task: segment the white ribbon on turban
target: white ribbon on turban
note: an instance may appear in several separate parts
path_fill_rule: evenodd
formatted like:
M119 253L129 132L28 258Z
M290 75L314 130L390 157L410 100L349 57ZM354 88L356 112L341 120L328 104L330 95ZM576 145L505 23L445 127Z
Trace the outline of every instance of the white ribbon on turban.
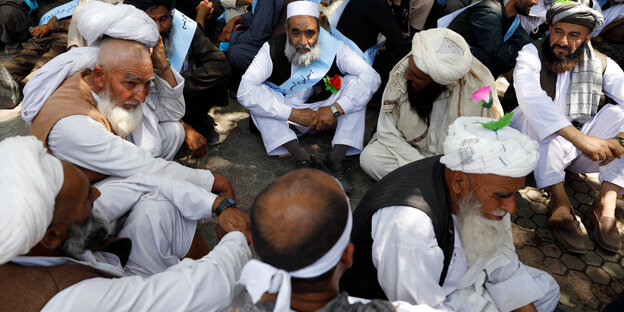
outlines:
M42 143L33 136L19 137L9 137L0 143L0 265L9 261L15 257L26 253L42 239L53 217L55 199L63 184L64 177L61 161L46 152Z
M93 46L96 41L105 35L109 37L137 41L149 47L155 46L159 39L158 25L144 12L131 5L121 4L114 5L99 1L92 1L87 3L80 12L79 19L77 25L78 29L87 42L89 46Z
M334 245L327 253L310 265L295 271L287 272L257 260L251 260L244 266L238 283L245 286L254 303L258 302L264 293L278 293L275 306L274 311L279 312L286 312L290 311L291 285L290 280L291 276L297 278L311 278L319 276L334 268L340 260L342 255L350 240L351 231L353 222L351 208L348 203L348 217L346 225L343 232L340 237Z
M449 127L446 139L444 143L444 156L439 160L449 169L466 173L489 174L512 177L524 177L535 169L539 156L539 148L538 143L527 136L508 126L496 131L487 129L477 122L490 122L494 119L480 117L460 117Z
M412 43L412 49L411 53L416 67L431 77L436 82L441 85L448 85L458 80L467 74L472 66L473 58L468 45L462 36L449 29L443 28L437 28L416 33L413 38Z
M78 21L78 28L90 46L99 45L98 39L105 35L110 37L137 41L149 47L153 47L157 42L159 38L158 28L154 21L144 12L130 5L119 4L115 5L97 1L91 1L84 6L80 13ZM64 81L81 70L94 67L97 63L99 48L95 47L85 47L83 48L75 48L54 58L39 69L24 87L24 98L22 102L22 117L26 122L31 123L38 113L45 102L60 85Z

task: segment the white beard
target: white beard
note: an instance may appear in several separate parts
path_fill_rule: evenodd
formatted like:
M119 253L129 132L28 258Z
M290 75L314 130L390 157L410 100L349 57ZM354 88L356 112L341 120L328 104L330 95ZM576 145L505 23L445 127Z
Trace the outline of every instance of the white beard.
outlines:
M482 204L471 190L468 195L459 201L459 210L456 216L459 233L466 255L468 266L470 266L478 260L482 260L491 256L495 253L498 247L502 245L511 238L509 230L505 223L506 222L487 219L480 212Z
M174 28L173 24L167 32L167 35L162 37L166 56L169 58L173 56L174 50L173 38L175 30L175 26Z
M304 46L300 45L293 46L290 42L287 34L287 40L284 52L286 56L290 63L298 67L306 67L319 59L321 52L319 41L320 41L320 35L319 37L314 45L310 46L309 44ZM310 50L306 53L301 53L297 52L297 48L305 48Z
M131 100L126 102L125 104L130 104L134 105L139 104L134 109L128 110L120 106L117 106L117 101L112 101L110 95L110 89L107 83L105 90L104 90L98 94L99 99L97 99L97 108L104 116L108 121L116 134L123 137L133 132L138 128L143 116L143 103L137 103Z

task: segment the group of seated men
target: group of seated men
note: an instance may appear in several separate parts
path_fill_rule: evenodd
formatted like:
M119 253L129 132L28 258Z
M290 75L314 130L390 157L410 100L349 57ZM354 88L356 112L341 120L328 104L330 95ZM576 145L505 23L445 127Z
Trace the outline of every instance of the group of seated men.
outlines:
M168 310L317 311L353 310L554 311L559 299L559 286L548 273L521 264L515 252L509 215L517 211L515 193L525 185L525 176L533 172L538 188L548 188L552 195L550 224L560 245L570 252L585 253L585 238L563 186L566 169L575 173L600 172L600 192L588 213L597 245L616 253L621 247L615 219L616 200L624 185L624 71L612 60L591 47L590 38L604 24L601 12L579 3L554 3L545 15L550 35L520 48L512 74L518 106L507 116L493 90L481 103L473 97L477 90L495 86L491 69L474 56L467 39L446 27L413 33L411 48L388 74L375 137L364 147L364 117L367 104L383 82L371 58L331 23L322 27L319 3L293 0L286 6L283 32L262 44L242 76L236 97L250 112L269 156L290 153L299 169L280 178L258 195L248 214L237 208L233 188L227 178L204 169L191 169L171 160L190 133L183 119L187 99L199 95L186 87L194 75L180 75L174 66L197 69L198 58L188 51L176 52L175 32L169 5L139 0L133 5L92 1L83 6L74 21L84 44L54 58L36 71L23 88L22 117L31 124L31 137L13 137L0 142L0 256L1 310ZM366 193L352 214L347 195L352 191L344 160L362 150L361 167L378 182ZM302 133L336 128L331 150L322 161L309 154L296 139ZM198 220L216 220L219 243L210 251L197 231ZM203 46L198 29L192 29L189 51L217 48ZM259 259L252 261L251 243ZM610 102L600 103L603 93Z

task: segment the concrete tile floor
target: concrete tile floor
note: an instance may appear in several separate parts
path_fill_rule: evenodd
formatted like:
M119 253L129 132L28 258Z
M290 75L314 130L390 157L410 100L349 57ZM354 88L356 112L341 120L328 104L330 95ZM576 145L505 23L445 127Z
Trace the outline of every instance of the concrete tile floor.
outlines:
M532 187L525 187L517 198L518 212L512 217L514 240L519 257L524 263L549 272L554 276L561 288L561 298L558 311L600 311L620 293L624 291L624 248L615 254L603 250L588 238L587 242L590 248L587 254L581 256L565 252L556 242L547 222L548 214L548 201L539 190ZM205 156L199 159L187 158L188 152L184 146L176 157L177 161L191 167L209 169L228 177L232 183L241 208L248 210L257 194L278 177L294 169L294 161L289 157L270 157L266 155L260 136L249 131L249 114L234 100L228 107L212 109L211 113L219 126L223 142L211 148ZM597 192L598 182L596 175L587 176L568 174L566 189L579 217L586 225L590 234L592 230L586 215L588 208ZM354 187L350 205L355 208L361 197L374 182L360 169L357 157L349 157L348 162ZM0 111L0 140L10 136L28 134L28 125L21 120L16 111ZM321 157L330 150L331 131L300 137L301 142L309 152ZM202 221L199 227L202 236L210 246L215 244L214 223ZM377 111L368 111L366 117L367 128L365 143L369 140L376 121ZM619 198L616 213L618 227L623 239L624 201ZM0 65L13 58L0 52ZM529 177L526 184L535 185Z

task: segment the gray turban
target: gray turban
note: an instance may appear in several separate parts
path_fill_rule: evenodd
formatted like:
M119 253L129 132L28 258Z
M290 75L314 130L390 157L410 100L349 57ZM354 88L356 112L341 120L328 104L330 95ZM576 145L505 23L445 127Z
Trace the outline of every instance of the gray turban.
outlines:
M568 23L586 26L590 29L592 33L599 29L604 24L604 18L601 12L600 12L577 2L572 2L568 3L554 3L548 11L546 15L547 23L551 26L559 22L563 22Z
M20 137L9 137L0 143L0 265L9 261L15 257L26 253L42 239L53 217L55 199L63 184L64 176L61 161L46 152L41 141L37 140L34 136Z

